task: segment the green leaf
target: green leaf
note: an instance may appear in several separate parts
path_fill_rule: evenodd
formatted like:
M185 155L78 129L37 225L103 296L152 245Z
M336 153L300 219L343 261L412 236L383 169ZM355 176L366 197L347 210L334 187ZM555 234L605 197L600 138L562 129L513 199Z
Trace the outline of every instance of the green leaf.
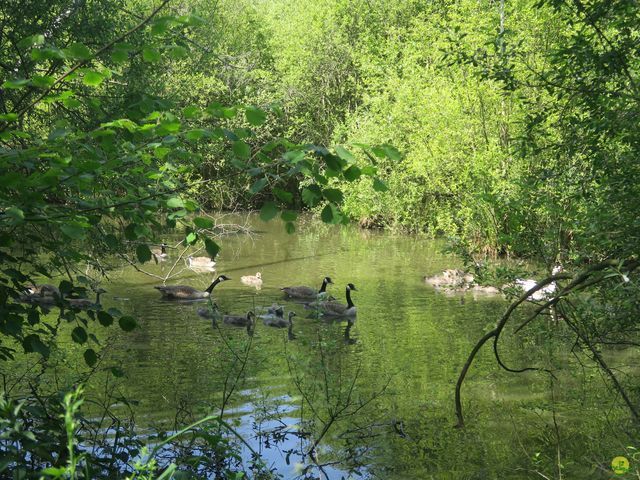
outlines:
M92 70L88 70L84 72L83 79L83 83L88 86L97 86L101 84L104 78L103 75L98 72Z
M111 54L111 58L113 62L118 64L126 62L128 59L129 54L128 50L121 49L115 48Z
M189 232L191 233L188 233L185 239L187 244L192 245L197 241L197 235L193 232Z
M205 238L204 242L205 244L205 248L209 256L213 259L215 259L216 255L218 254L220 250L220 246L214 241L208 238Z
M401 153L394 147L390 145L384 145L384 151L386 156L390 159L394 161L399 161L403 158L402 157Z
M200 109L196 106L188 106L183 109L183 116L188 119L192 119L197 118L201 115L201 113Z
M34 87L41 88L47 88L55 83L55 78L52 76L46 76L34 75L31 79L31 83Z
M296 220L298 215L295 211L287 210L282 212L281 217L282 220L288 222L292 222Z
M374 190L380 192L384 192L389 190L387 185L382 181L379 178L375 177L373 181L373 186Z
M277 206L274 202L270 201L265 203L262 207L260 211L260 218L265 222L270 220L274 218L278 214L279 210Z
M335 147L335 150L338 156L347 162L352 163L356 161L355 157L348 150L343 147L339 145Z
M63 224L59 227L63 234L72 239L83 239L86 233L85 228L75 223L69 223L67 224Z
M338 204L342 202L343 200L343 195L341 191L337 189L325 189L322 193L325 198L331 202Z
M47 467L39 472L39 474L44 475L51 476L55 478L63 478L67 470L65 467Z
M12 223L15 224L22 223L24 220L24 212L20 209L14 206L9 208L4 212L5 215L13 220Z
M184 208L184 203L182 199L178 197L173 197L169 199L168 199L166 204L168 208Z
M185 57L188 55L188 51L185 47L177 45L172 45L168 47L168 56L172 59L177 60Z
M222 114L224 118L228 119L232 119L236 117L238 111L236 107L226 107L222 109Z
M67 57L65 53L61 50L57 48L53 47L44 47L46 48L35 49L31 50L31 59L35 61L46 60L65 60Z
M92 56L92 52L84 44L80 43L73 43L63 50L68 57L79 60L89 60Z
M199 207L197 203L192 200L188 199L184 202L184 206L188 212L195 212Z
M289 162L294 165L301 161L305 158L306 152L301 150L291 150L293 151L288 151L283 154L283 159Z
M153 63L157 62L161 60L161 56L159 52L156 48L151 47L147 47L143 49L143 60L146 62Z
M98 358L96 352L92 349L86 349L83 355L85 362L89 367L93 367L97 362Z
M117 367L113 367L111 368L111 372L116 378L120 378L124 376L124 372L121 368Z
M35 352L39 353L45 358L49 357L50 351L48 346L42 342L38 335L34 334L30 334L23 339L22 344L24 349L26 353Z
M144 263L151 260L152 256L151 252L147 245L145 244L141 244L136 247L136 255L140 263Z
M322 194L320 188L316 185L312 185L303 188L302 193L302 198L304 203L311 207L315 206L322 198Z
M78 326L72 330L71 336L74 342L79 344L83 344L87 341L88 337L86 330L82 327Z
M254 107L247 107L245 111L246 118L248 122L252 125L257 126L262 125L266 120L266 112L258 108Z
M14 122L18 120L18 115L15 113L9 113L5 114L0 114L0 121L7 122Z
M361 173L362 175L373 176L377 174L377 167L376 167L372 165L369 165L362 168Z
M17 43L17 47L20 49L25 50L36 45L43 45L45 40L44 35L40 34L29 36L24 38Z
M203 129L195 129L185 133L185 138L190 141L195 141L199 140L205 136L207 132Z
M351 182L352 182L358 179L361 175L361 170L358 166L354 165L353 165L343 172L345 179Z
M153 23L151 27L151 33L154 35L160 35L166 33L169 27L170 23L164 18L157 18Z
M321 218L323 222L328 223L332 223L334 224L340 222L340 216L336 208L333 204L329 203L324 208L321 213Z
M293 234L295 231L295 225L291 222L286 222L285 227L286 232L289 234Z
M127 332L131 331L137 326L137 322L136 321L133 317L129 316L122 316L119 320L118 322L121 329Z
M251 150L248 144L240 140L233 142L232 149L234 153L238 158L243 159L249 159L251 152Z
M97 313L97 317L100 324L106 327L110 326L113 322L113 316L105 311L99 310Z
M17 89L22 88L29 84L31 82L27 79L17 79L13 80L6 80L2 85L3 88L8 89Z
M207 229L211 228L214 226L214 222L209 218L203 217L195 217L193 220L194 226L195 224L198 228Z
M268 183L266 178L260 178L254 182L250 188L250 193L255 194L259 192L264 189L267 184Z
M136 240L138 237L137 229L136 231L137 226L135 223L131 223L127 227L126 226L124 231L125 237L128 240Z
M341 158L335 155L329 154L328 154L323 157L328 168L333 171L338 172L343 168L344 162Z
M66 98L62 100L63 105L66 107L71 109L80 107L82 104L80 101L74 98Z
M280 200L286 203L292 203L293 199L293 194L277 187L272 188L272 193Z

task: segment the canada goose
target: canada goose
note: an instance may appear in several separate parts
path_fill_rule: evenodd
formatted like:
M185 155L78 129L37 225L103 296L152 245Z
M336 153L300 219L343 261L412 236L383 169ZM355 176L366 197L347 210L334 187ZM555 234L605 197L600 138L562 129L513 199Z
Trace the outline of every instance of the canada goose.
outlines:
M272 306L267 308L267 312L268 313L264 314L258 316L263 319L276 318L284 318L284 307L274 304Z
M29 284L27 288L28 295L34 296L45 297L60 297L60 293L59 288L55 286L50 284L43 284L39 285L33 284Z
M228 325L244 327L248 327L252 326L255 322L255 315L253 311L248 311L246 316L236 315L223 315L223 322Z
M276 312L280 310L284 311L284 306L280 305L276 304L278 303L274 303L269 307L267 307L267 314L276 314Z
M95 290L96 296L95 303L91 299L85 298L72 298L66 299L72 307L77 309L81 309L100 308L100 296L102 293L106 293L106 290L100 288Z
M212 291L217 284L231 279L224 275L219 275L206 290L202 291L190 286L178 285L164 286L155 286L154 288L160 291L163 298L174 300L191 300L207 298L211 295Z
M246 285L258 287L262 285L263 281L262 280L261 273L257 272L255 276L242 276L241 278L241 282Z
M330 277L326 276L323 280L321 286L319 290L315 290L314 288L306 286L300 286L284 287L279 290L284 292L287 297L294 298L302 298L306 299L311 298L315 298L322 295L326 293L327 285L333 283Z
M456 269L446 269L441 274L428 277L426 276L422 279L427 283L436 286L461 287L465 287L472 284L475 280L473 274Z
M291 327L292 329L293 322L293 318L297 314L291 310L288 315L288 319L286 319L282 316L263 317L263 322L265 326L280 328Z
M206 319L210 319L215 321L221 319L221 315L218 307L216 303L212 303L211 307L199 307L197 310L197 314L201 317Z
M187 259L188 265L189 267L204 268L213 269L217 263L209 257L202 256L198 257L188 256Z
M317 305L317 309L325 316L356 316L357 310L351 299L351 291L357 291L356 287L350 282L346 287L346 297L347 303L346 305L336 301L329 301L319 302Z
M161 248L154 248L150 249L151 252L153 256L157 259L165 259L169 256L168 255L166 251L166 247L169 246L165 243L162 243L160 247Z

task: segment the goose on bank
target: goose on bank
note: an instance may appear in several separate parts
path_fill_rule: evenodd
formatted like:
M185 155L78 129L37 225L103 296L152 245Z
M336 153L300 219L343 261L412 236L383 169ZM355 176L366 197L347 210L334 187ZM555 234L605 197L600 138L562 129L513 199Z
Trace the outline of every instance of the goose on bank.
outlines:
M190 286L181 285L159 286L155 286L154 288L160 291L163 298L173 300L192 300L208 298L211 294L216 285L224 281L230 280L230 278L225 275L219 275L207 289L203 291Z
M284 287L279 290L284 292L287 297L292 298L298 298L307 299L319 297L325 294L326 292L327 285L333 283L330 277L326 276L323 280L320 289L318 290L308 286L298 286Z
M351 298L351 291L357 291L356 287L350 282L346 287L346 295L347 305L343 304L337 301L328 301L318 302L317 305L313 305L312 308L316 308L323 316L348 317L356 316L357 310Z
M214 269L216 262L209 257L203 256L196 257L188 256L187 259L188 266L191 268L201 268Z

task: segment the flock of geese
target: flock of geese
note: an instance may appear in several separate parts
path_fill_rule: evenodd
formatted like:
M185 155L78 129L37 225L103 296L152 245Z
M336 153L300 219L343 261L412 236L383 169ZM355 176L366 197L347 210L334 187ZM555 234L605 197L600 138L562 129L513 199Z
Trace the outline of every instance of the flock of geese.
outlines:
M281 288L285 299L303 303L305 307L314 310L318 316L327 317L339 317L352 318L356 316L357 310L351 295L351 291L357 291L356 286L349 282L345 290L346 304L338 301L328 295L327 286L334 283L329 276L323 278L319 290L309 286L290 286ZM198 316L209 319L215 322L219 320L228 325L251 328L255 325L256 317L261 318L266 326L281 328L289 327L290 334L296 312L290 311L286 319L283 306L275 304L267 308L267 313L263 315L256 315L252 310L243 315L228 314L222 315L219 311L216 303L211 302L209 307L201 307L197 309ZM214 288L221 283L232 279L221 273L204 291L188 285L163 285L153 287L161 293L163 299L170 300L181 300L185 301L207 299L212 297ZM246 285L255 286L261 286L263 281L260 272L253 276L241 276L241 282Z
M337 301L327 293L327 287L334 282L326 275L317 289L306 285L281 287L285 299L304 304L305 308L313 310L316 317L347 318L352 322L357 313L351 294L357 288L350 282L345 289L346 303ZM248 331L255 326L256 318L261 318L266 326L278 328L289 328L289 335L292 336L293 318L297 314L291 310L286 318L284 306L275 304L267 308L267 314L257 315L251 310L242 315L220 313L216 302L209 302L208 307L197 308L197 314L214 322L221 321L227 325L247 327ZM56 286L48 284L32 285L28 286L21 300L26 303L37 304L45 308L57 305L61 307L68 303L72 308L84 310L101 308L100 295L106 292L100 288L95 290L96 299L65 297ZM188 285L160 285L153 287L160 292L163 299L171 301L193 301L211 299L216 286L232 279L226 275L220 273L205 290ZM185 261L191 269L214 271L216 263L211 258L188 256ZM241 276L240 281L245 285L252 286L259 290L263 283L261 272L254 275ZM163 243L159 248L150 249L157 262L168 259L167 249L168 245Z

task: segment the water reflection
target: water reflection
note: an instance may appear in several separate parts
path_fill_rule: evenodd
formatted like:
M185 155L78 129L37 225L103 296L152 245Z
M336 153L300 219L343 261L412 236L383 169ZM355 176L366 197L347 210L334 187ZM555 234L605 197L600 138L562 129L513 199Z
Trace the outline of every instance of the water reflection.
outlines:
M214 291L211 303L162 301L152 288L158 281L128 267L112 274L111 296L103 301L106 307L115 306L138 319L140 327L130 333L117 333L103 361L108 365L121 362L127 373L120 386L124 396L141 400L135 409L142 426L172 424L178 411L188 411L193 418L216 411L238 423L238 430L284 479L296 476L342 478L352 472L375 472L379 464L394 465L397 471L421 471L415 478L425 477L418 460L397 455L394 441L403 440L393 422L409 422L427 401L448 405L452 379L486 324L495 320L503 307L500 299L447 298L427 289L421 279L426 272L450 268L452 260L439 254L437 244L429 240L319 224L302 218L296 235L287 235L279 222L265 223L251 219L260 236L235 235L219 239L222 249L216 260L219 272L233 272L233 279ZM340 287L328 289L345 306L346 284L357 285L357 316L326 317L315 314L308 318L304 304L285 299L281 287L289 285L317 285L326 274ZM226 314L246 318L246 312L268 313L275 303L298 315L286 329L271 328L258 321L233 327L220 320ZM184 271L171 282L190 285L202 292L211 282L210 272ZM171 261L145 266L153 274L167 272ZM240 277L256 277L260 271L260 283L245 285Z

